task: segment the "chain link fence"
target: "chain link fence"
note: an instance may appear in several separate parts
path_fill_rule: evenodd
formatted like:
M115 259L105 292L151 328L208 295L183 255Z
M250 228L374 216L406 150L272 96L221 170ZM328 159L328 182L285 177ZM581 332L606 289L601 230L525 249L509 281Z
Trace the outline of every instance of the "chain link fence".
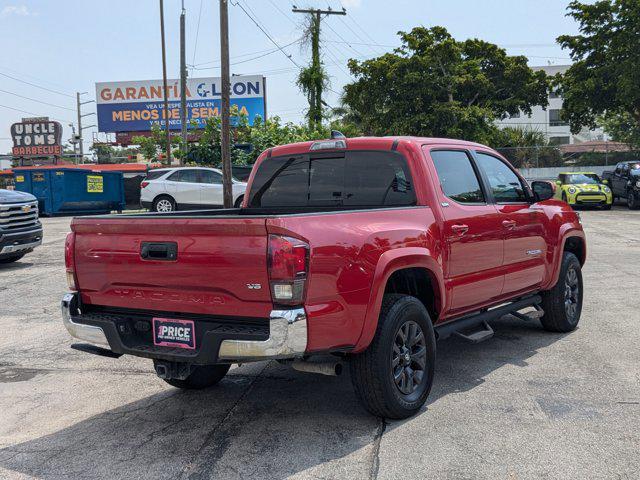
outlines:
M560 147L543 146L504 148L495 149L512 163L518 169L561 167L598 166L615 166L618 162L640 160L640 151L636 150L616 151L600 147L591 151L578 151L579 144Z

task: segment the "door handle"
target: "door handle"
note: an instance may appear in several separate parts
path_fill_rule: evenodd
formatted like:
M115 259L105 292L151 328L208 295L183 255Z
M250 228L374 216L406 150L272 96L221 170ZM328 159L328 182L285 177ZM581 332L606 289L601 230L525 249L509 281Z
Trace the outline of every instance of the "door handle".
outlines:
M466 234L469 230L469 226L464 224L455 224L457 225L452 225L451 230L455 233L461 236Z
M504 220L502 223L503 227L504 227L509 230L513 230L516 226L517 225L516 221L512 220Z
M140 254L141 258L146 260L169 261L175 261L177 258L177 242L142 242Z

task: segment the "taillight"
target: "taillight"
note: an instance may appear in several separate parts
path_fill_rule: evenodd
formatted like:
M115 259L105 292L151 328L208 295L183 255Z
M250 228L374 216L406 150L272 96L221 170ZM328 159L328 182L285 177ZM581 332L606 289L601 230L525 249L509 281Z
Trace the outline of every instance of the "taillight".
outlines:
M65 242L65 259L66 275L67 281L69 288L73 291L77 290L77 284L75 276L75 260L74 256L75 244L75 232L71 232L67 234Z
M309 265L309 246L306 242L294 238L276 235L269 235L269 248L268 263L271 292L274 303L290 305L301 305L304 301Z
M148 181L143 181L142 183L141 181L140 188L143 189L150 184L149 183Z

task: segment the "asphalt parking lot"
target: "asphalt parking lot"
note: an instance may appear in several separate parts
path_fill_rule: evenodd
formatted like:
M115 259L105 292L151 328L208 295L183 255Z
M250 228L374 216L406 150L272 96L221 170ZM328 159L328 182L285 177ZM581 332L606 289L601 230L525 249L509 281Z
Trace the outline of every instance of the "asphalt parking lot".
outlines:
M296 372L271 361L234 368L218 386L201 392L180 392L154 376L150 360L123 357L116 360L80 353L68 348L72 342L60 320L59 299L66 290L62 249L70 218L45 219L45 244L14 265L0 268L0 479L42 478L167 479L305 478L566 479L640 479L640 213L618 205L611 211L585 211L581 214L588 238L589 256L584 272L585 298L580 329L566 336L544 332L537 321L523 322L510 316L492 324L497 334L490 340L475 346L455 339L439 342L435 384L426 406L417 416L402 422L384 422L367 414L357 403L347 374L334 378Z

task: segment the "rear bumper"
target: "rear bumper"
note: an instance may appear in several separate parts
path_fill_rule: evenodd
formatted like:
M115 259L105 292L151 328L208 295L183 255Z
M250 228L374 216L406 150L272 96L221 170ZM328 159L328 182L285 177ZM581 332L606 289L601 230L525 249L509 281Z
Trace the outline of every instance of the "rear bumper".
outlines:
M148 201L142 201L141 199L140 204L140 206L144 209L146 209L151 210L152 204L152 202Z
M41 226L26 232L16 232L0 234L0 257L22 252L27 252L40 245L42 242L43 231Z
M109 346L113 352L149 358L203 365L219 363L229 363L300 357L304 355L307 347L307 317L303 308L272 311L267 323L263 326L252 324L233 324L210 321L196 321L196 350L187 350L153 345L152 332L144 325L149 323L150 315L138 314L80 313L78 293L69 293L64 295L61 303L63 323L72 336L89 343Z

